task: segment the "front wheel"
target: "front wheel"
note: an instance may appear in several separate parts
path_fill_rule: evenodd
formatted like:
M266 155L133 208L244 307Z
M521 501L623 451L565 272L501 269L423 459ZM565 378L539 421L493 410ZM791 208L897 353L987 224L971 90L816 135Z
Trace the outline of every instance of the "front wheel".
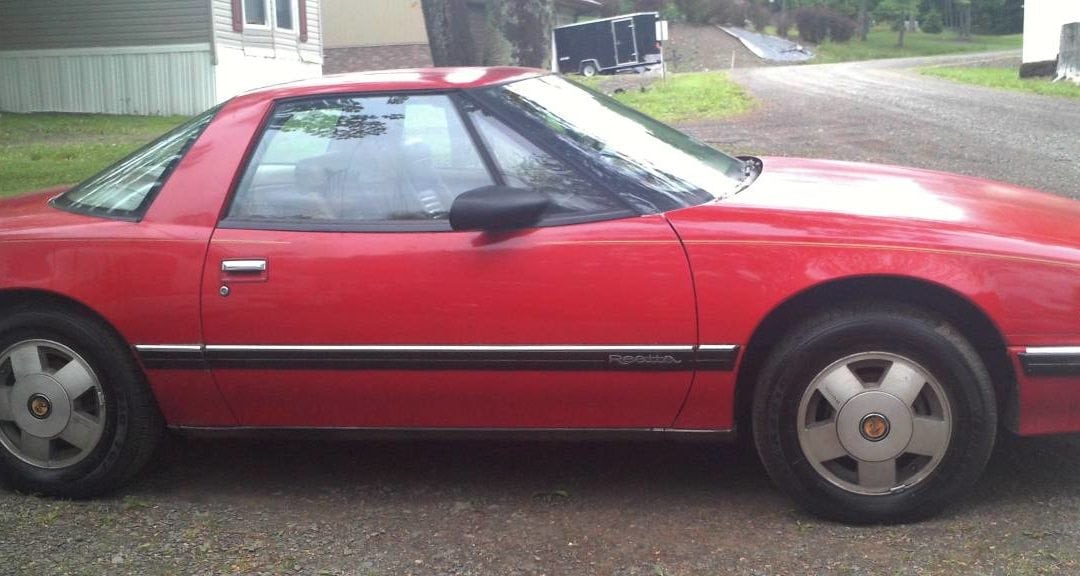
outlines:
M831 312L812 319L797 327L779 344L761 371L756 390L753 415L755 444L772 479L802 506L820 516L847 522L864 523L908 521L930 516L975 483L990 455L996 432L996 405L990 377L976 351L951 325L921 311L900 306L866 306Z
M97 321L75 311L39 310L26 307L5 310L0 321L0 475L10 486L21 491L73 498L94 496L116 488L138 471L151 456L162 430L162 419L133 359L121 341Z

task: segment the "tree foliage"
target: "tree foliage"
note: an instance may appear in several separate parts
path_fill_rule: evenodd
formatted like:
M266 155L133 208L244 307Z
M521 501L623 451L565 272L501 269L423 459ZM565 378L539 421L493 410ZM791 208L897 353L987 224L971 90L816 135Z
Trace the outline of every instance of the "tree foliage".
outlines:
M482 4L463 0L421 0L433 61L436 66L519 65L544 68L550 55L550 35L554 23L553 0L488 0Z

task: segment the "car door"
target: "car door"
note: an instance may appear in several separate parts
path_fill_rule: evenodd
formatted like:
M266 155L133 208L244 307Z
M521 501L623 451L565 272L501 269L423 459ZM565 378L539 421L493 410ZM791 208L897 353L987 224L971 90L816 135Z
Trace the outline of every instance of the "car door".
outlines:
M221 390L242 426L522 428L657 428L671 425L691 384L696 325L690 273L684 251L670 226L661 215L639 216L597 186L501 123L476 110L467 113L447 94L322 97L277 103L208 248L203 284L203 325L207 357ZM451 231L446 214L456 194L491 184L534 188L551 196L555 206L535 228L503 232Z

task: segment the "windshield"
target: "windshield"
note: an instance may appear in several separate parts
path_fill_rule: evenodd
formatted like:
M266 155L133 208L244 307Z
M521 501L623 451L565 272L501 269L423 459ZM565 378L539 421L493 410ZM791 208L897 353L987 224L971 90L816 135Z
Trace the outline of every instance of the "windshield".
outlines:
M54 200L53 204L57 207L75 212L124 219L138 219L148 207L150 202L188 149L210 122L218 108L214 108L200 115L125 158L104 171L78 185Z
M610 185L639 207L649 212L665 211L724 198L736 192L746 175L743 162L674 129L622 105L610 98L551 74L478 91L476 95L486 104L516 118L527 133L569 152L581 166Z

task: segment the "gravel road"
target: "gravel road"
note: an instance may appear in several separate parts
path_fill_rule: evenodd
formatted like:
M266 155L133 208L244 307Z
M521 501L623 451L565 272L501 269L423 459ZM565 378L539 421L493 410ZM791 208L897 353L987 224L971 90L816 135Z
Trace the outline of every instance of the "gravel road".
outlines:
M682 126L690 132L726 151L787 156L817 157L907 165L991 178L1080 198L1080 101L1041 96L960 84L917 74L915 67L949 65L978 65L995 62L1018 63L1018 53L1000 53L803 66L736 69L732 76L762 103L754 113L732 120Z
M970 496L935 519L909 526L855 528L819 521L801 513L772 488L760 465L728 444L652 442L362 442L173 440L139 481L115 497L89 502L54 501L0 491L0 574L80 574L587 575L976 574L1080 574L1080 438L1021 439L1002 437L985 477ZM764 104L748 118L690 127L698 135L736 151L894 162L988 176L1070 194L1080 181L1080 104L959 86L916 76L903 69L916 61L738 71L736 75Z

